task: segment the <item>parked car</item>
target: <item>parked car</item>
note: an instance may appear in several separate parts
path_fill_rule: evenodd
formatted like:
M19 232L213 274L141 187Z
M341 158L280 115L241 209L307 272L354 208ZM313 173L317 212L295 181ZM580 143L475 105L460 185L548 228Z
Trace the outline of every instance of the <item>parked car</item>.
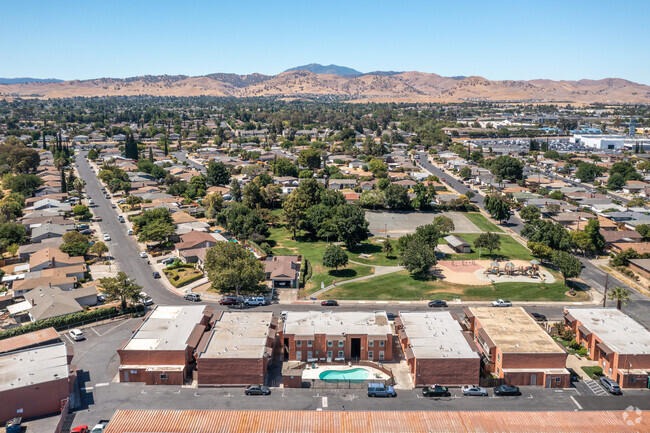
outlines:
M506 384L493 388L494 394L496 396L520 396L521 394L520 390L518 387Z
M85 339L85 337L82 331L76 328L72 329L71 329L68 334L69 334L70 338L75 341L80 341Z
M545 315L538 313L534 312L530 315L537 321L543 322L547 321L547 317Z
M106 233L103 236L104 241L110 241L111 239L110 235Z
M21 425L22 419L21 417L17 417L11 419L6 423L5 430L6 433L19 433L22 429Z
M78 224L77 226L76 224L76 229L79 230L84 230L89 228L89 225L87 224Z
M326 301L322 301L321 304L323 306L338 306L338 302L334 300L324 300Z
M93 428L90 433L103 433L106 428L109 421L110 420L100 420Z
M100 216L96 216L91 219L92 222L100 222L102 221L102 217Z
M184 295L184 299L187 300L196 302L200 302L201 300L200 294L191 292Z
M152 272L153 278L157 279L161 278L161 276L159 272L158 271L154 271Z
M147 258L147 253L145 252L140 252L139 255L142 258Z
M495 301L492 301L492 306L495 307L511 307L513 302L506 300L499 299Z
M118 220L120 223L124 223L125 221L124 217L121 215L118 216Z
M425 386L422 390L423 396L428 397L444 397L452 395L447 388L447 387L436 385L434 386Z
M486 388L480 387L477 385L466 385L462 387L462 391L463 395L470 396L488 396L488 393Z
M429 308L430 307L447 307L447 305L446 301L442 300L435 300L428 303Z
M220 305L226 305L228 306L237 304L237 300L236 300L232 298L222 298L219 302Z
M616 381L605 376L601 376L600 381L601 385L609 392L612 394L617 395L622 395L622 392L620 387Z
M140 297L141 297L141 301L143 305L148 306L153 305L154 303L152 299L147 293L143 292L141 292Z
M105 302L108 297L108 295L104 294L99 294L97 297L98 303L102 303Z
M391 386L387 386L383 384L379 383L367 383L367 395L370 397L396 397L397 395L393 387Z
M271 394L271 390L266 386L260 385L248 385L245 389L245 395L269 395Z
M105 196L106 199L110 199L111 198L110 194L106 193Z
M248 306L252 306L267 305L267 300L263 297L250 297L252 298L247 298L244 302L244 304Z
M88 202L89 205L94 205L94 203L93 199L89 199Z
M162 264L167 265L173 263L175 259L175 257L170 257L163 259L161 262Z
M397 318L397 314L389 312L386 313L386 314L389 321L393 321Z
M132 229L128 229L127 231L127 235L133 235L133 233L134 233Z
M71 430L70 433L88 433L89 430L87 425L79 425Z
M80 234L86 235L90 235L95 232L93 231L95 230L88 229L84 229L86 230L82 230L81 229Z

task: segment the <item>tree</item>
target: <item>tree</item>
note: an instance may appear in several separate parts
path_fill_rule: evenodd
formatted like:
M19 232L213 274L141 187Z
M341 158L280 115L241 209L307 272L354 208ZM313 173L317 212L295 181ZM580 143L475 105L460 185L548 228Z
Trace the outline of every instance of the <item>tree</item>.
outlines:
M385 195L383 191L379 189L374 189L368 190L362 192L359 202L361 206L368 208L372 208L374 210L378 207L383 208L385 203Z
M74 180L73 187L79 194L82 194L84 189L85 185L84 181L80 178L78 178Z
M88 207L84 205L76 205L73 209L73 214L76 216L85 216L89 213L90 213Z
M437 228L441 235L445 235L450 233L455 230L455 226L453 220L450 218L442 215L434 218L432 224Z
M9 189L13 192L19 193L26 198L33 197L36 190L39 187L43 184L43 180L39 176L31 174L19 174L5 180L4 184L5 188Z
M486 209L492 218L500 222L508 220L510 215L510 208L507 202L502 199L494 196L489 198L485 204Z
M296 240L296 231L300 228L302 223L305 218L305 208L297 189L296 189L286 198L282 206L284 213L284 218L293 234L292 239Z
M388 167L386 163L382 160L378 158L372 158L368 164L368 168L370 172L372 172L375 177L379 178L383 178L387 176L388 171Z
M219 215L218 221L226 226L231 233L239 239L248 239L264 237L269 235L268 225L261 217L258 211L238 203L234 203Z
M530 249L533 256L540 258L542 260L550 260L553 250L545 244L537 242L528 242L527 245L528 249Z
M339 246L331 244L327 246L324 252L322 260L324 266L338 270L338 267L343 267L347 265L348 261L348 257L346 252Z
M368 238L368 228L369 224L365 217L365 212L358 206L351 204L343 204L338 206L334 215L333 220L338 240L344 242L349 250L356 244Z
M650 225L646 224L641 224L636 227L636 231L642 236L644 240L647 240L650 236Z
M168 237L174 235L175 229L173 224L163 220L158 219L148 223L139 230L138 235L138 242L156 242L160 243L166 241Z
M519 160L509 156L503 155L496 158L490 162L488 167L497 178L509 180L513 181L523 179L523 163Z
M594 246L589 236L586 232L582 231L571 231L570 234L573 243L576 248L580 249L583 255L592 254L595 250Z
M212 185L227 185L230 181L230 172L227 166L222 162L210 161L207 166L206 171L206 178L207 184Z
M643 179L641 175L635 169L631 162L625 161L614 163L610 171L610 178L615 175L621 175L624 181L633 180L639 181Z
M260 284L265 278L265 272L262 263L258 260L243 246L238 243L232 242L220 242L215 246L208 249L206 253L205 267L209 281L211 282L211 289L220 292L228 293L234 289L236 296L240 296L240 292L250 292L258 290Z
M149 162L153 164L154 160L153 155L152 148L153 147L149 146L149 150L148 157Z
M487 232L479 235L474 243L475 248L481 249L485 249L489 251L490 255L492 255L493 251L500 250L501 246L501 237L497 234L491 232Z
M592 183L596 177L600 176L607 170L604 168L591 163L584 162L580 162L577 167L578 167L576 172L575 177L583 182Z
M100 284L99 285L102 292L106 294L109 301L118 300L121 302L121 308L125 309L129 300L132 303L137 303L141 301L141 294L142 286L136 284L135 280L130 278L126 273L119 271L116 277L99 278Z
M224 201L222 194L219 192L215 192L208 195L203 199L201 203L205 211L205 216L210 219L212 219L222 210Z
M60 246L59 249L64 252L71 256L85 256L90 248L91 246L88 242L88 237L78 232L73 230L65 233L62 238L63 242Z
M25 226L21 224L9 221L2 224L0 224L0 248L6 248L12 244L21 244L25 241L27 234L27 230Z
M382 250L385 254L387 258L388 257L392 256L393 251L393 247L391 242L389 242L391 241L387 239L383 242L382 246Z
M403 186L396 184L391 184L384 190L385 198L385 202L387 206L391 209L396 210L406 209L410 207L410 201L407 190Z
M582 266L579 260L571 254L565 251L554 250L551 256L551 260L559 269L563 276L565 284L568 278L574 278L580 275Z
M561 191L557 190L555 190L549 194L549 198L553 199L554 200L562 200L564 199L564 195Z
M312 170L312 171L321 167L321 159L320 152L316 149L312 148L308 148L303 150L300 152L298 161L301 166L306 167Z
M403 245L400 251L400 262L411 274L423 277L429 272L429 269L437 263L437 258L435 252L435 245L431 245L421 238L413 235L408 235L404 241L400 238Z
M288 158L280 157L275 160L273 166L273 174L276 176L285 176L298 177L299 171L298 167Z
M556 224L547 220L538 219L525 224L521 234L530 241L541 243L555 250L569 251L573 246L572 241L568 231L560 223Z
M618 173L617 173L610 175L607 182L607 188L611 190L618 190L624 187L626 183L626 181L623 175Z
M236 202L240 202L242 198L242 190L238 180L236 179L232 179L230 186L230 194L232 199Z
M135 141L133 133L127 133L124 148L124 154L126 159L138 160L139 155L136 141Z
M104 242L100 241L98 241L92 245L89 251L91 254L95 255L99 258L101 259L105 253L107 253L109 250L107 246Z
M606 295L611 300L616 300L616 308L621 311L622 306L626 305L626 303L630 298L630 291L622 287L617 286Z
M435 223L431 223L433 224L429 224L417 227L415 232L413 236L421 240L426 243L426 244L435 248L437 246L439 239L442 235L438 227Z
M470 167L466 166L465 166L460 170L459 175L460 177L464 179L470 178L472 176L471 169Z
M537 207L535 206L529 205L522 208L519 213L521 218L526 222L530 222L540 218L541 214L541 210Z
M604 237L600 232L600 227L598 219L595 218L588 221L584 231L590 240L594 251L598 253L602 252L605 247L605 241Z

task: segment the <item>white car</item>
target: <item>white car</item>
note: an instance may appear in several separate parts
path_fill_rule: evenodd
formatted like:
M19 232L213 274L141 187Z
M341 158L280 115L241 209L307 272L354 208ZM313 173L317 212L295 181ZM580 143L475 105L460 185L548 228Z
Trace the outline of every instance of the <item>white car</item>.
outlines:
M141 292L140 295L142 304L146 306L149 306L154 304L153 300L147 293L143 292Z
M110 235L106 233L106 234L103 235L104 242L105 241L110 241L111 239Z
M85 337L82 331L76 328L71 330L70 330L68 334L72 340L77 341L83 340L86 338Z
M462 387L462 391L463 395L470 396L488 396L488 393L486 389L482 387L480 387L476 385L466 385Z
M140 252L139 254L141 258L147 258L147 253L143 252Z
M512 302L507 300L498 299L498 300L492 302L492 306L495 307L510 307L512 306Z

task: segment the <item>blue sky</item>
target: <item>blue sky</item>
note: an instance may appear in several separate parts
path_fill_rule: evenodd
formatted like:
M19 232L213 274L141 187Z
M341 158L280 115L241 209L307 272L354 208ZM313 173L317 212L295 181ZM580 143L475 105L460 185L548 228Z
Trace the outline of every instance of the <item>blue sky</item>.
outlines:
M0 77L52 77L66 79L168 74L200 75L217 72L276 74L290 67L309 63L340 64L365 72L376 70L415 70L443 75L478 75L491 79L567 79L620 77L650 85L650 34L649 30L650 0L630 0L623 2L594 0L494 1L354 1L247 1L149 0L19 1L3 0L0 9Z

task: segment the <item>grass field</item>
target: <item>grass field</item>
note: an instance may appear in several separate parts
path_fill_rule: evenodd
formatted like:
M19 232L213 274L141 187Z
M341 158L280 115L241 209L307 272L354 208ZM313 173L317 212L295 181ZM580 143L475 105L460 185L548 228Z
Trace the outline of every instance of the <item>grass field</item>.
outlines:
M487 232L487 231L500 233L504 232L500 228L491 222L485 217L481 213L475 212L469 212L462 214L481 230Z
M327 292L326 297L334 299L351 300L371 299L382 300L400 300L441 299L450 300L454 298L460 298L464 300L494 300L500 298L516 301L538 300L543 301L561 301L570 302L583 301L587 299L587 294L580 292L575 296L566 296L568 289L562 282L546 284L545 289L541 284L508 282L485 286L471 286L452 284L441 281L426 281L414 279L407 271L379 276L366 280L341 285Z
M494 251L494 255L490 255L488 251L484 250L481 251L481 259L490 259L494 256L495 258L508 259L513 260L517 259L524 260L532 260L533 257L529 250L510 236L505 234L500 235L501 241L501 249L497 251ZM472 259L479 259L479 250L474 248L474 243L480 234L471 233L473 234L457 234L463 239L472 245L472 252L465 254L454 254L451 256L455 258Z

